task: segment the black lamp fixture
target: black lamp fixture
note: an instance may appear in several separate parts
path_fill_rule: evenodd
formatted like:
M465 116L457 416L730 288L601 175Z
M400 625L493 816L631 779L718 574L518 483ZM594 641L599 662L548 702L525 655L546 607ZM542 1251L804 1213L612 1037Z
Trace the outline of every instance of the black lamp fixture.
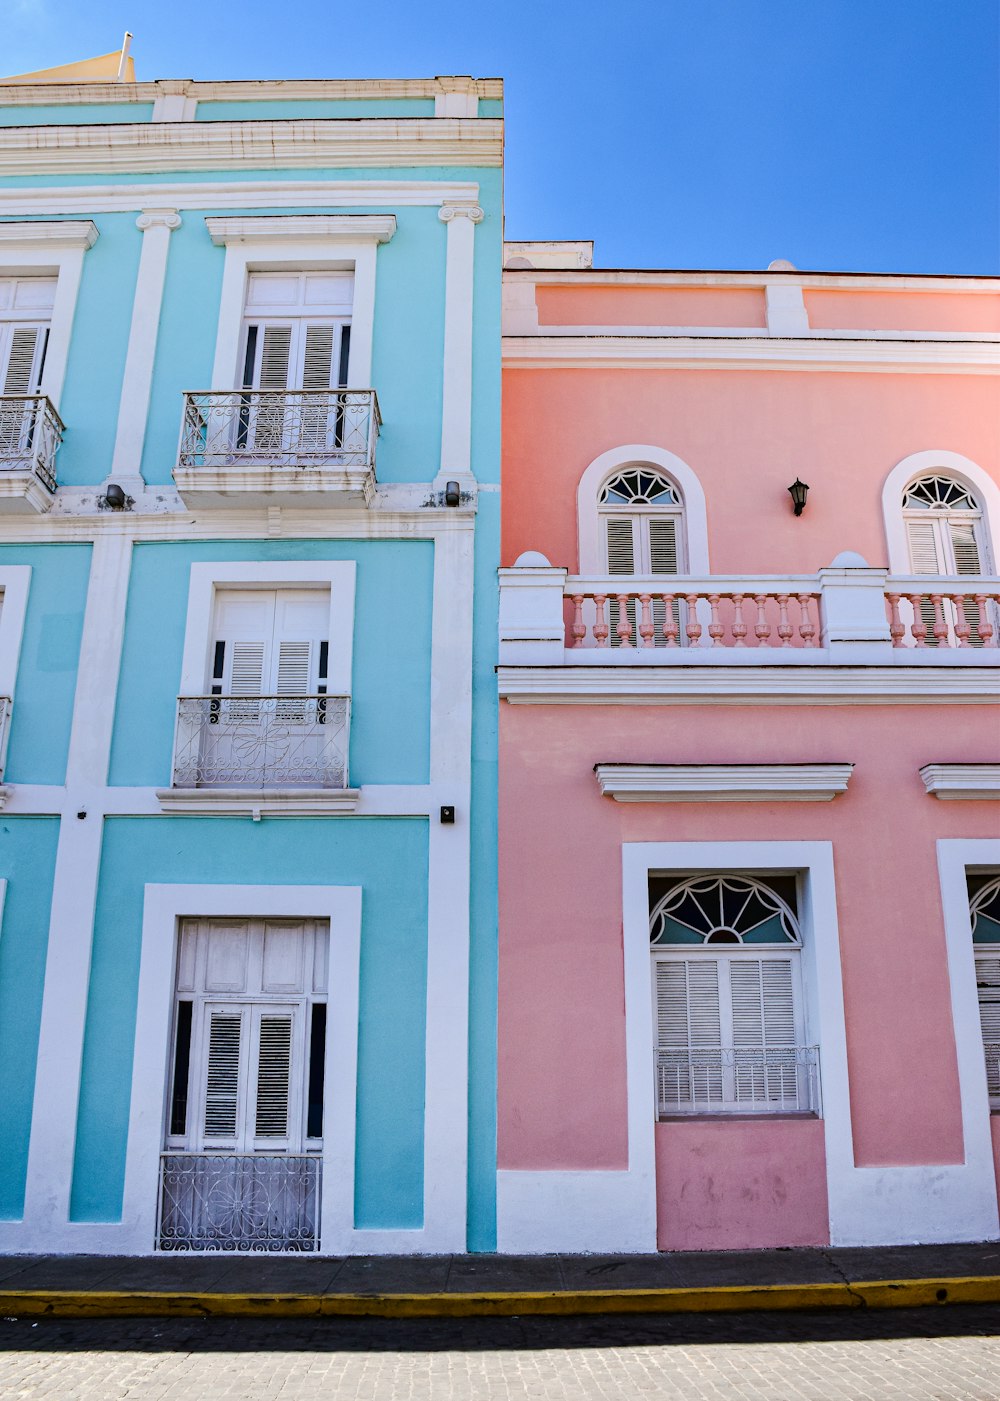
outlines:
M806 503L809 486L798 478L787 489L792 498L794 514L797 518L803 513Z
M449 507L459 507L461 500L461 490L460 483L455 480L450 480L446 482L444 497L445 505Z
M98 498L97 504L102 509L109 509L115 511L130 509L134 504L134 499L117 483L112 482L107 485L104 495Z

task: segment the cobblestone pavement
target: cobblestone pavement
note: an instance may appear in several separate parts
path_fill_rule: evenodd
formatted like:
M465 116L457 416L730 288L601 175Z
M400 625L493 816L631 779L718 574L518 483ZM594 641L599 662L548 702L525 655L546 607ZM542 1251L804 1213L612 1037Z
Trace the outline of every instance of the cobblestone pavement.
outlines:
M951 1306L943 1309L670 1317L433 1321L155 1320L72 1322L0 1321L0 1395L4 1401L223 1401L224 1397L250 1401L431 1401L582 1401L645 1397L665 1401L910 1401L996 1401L1000 1396L1000 1307Z

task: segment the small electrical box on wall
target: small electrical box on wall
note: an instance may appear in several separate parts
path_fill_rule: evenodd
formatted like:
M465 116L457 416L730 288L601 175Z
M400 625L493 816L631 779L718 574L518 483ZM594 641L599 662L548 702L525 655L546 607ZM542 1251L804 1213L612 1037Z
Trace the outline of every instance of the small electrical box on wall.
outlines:
M440 820L441 824L449 825L455 823L455 806L441 806L440 811Z

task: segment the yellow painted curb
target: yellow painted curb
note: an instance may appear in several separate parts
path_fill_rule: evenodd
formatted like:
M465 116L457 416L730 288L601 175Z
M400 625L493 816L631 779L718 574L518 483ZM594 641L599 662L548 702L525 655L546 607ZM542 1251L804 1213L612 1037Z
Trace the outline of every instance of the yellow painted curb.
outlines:
M110 1318L115 1317L311 1317L446 1318L543 1315L695 1313L806 1309L897 1308L960 1303L1000 1303L1000 1276L975 1276L881 1281L653 1289L453 1292L374 1294L283 1294L161 1291L81 1291L29 1290L0 1292L0 1317Z

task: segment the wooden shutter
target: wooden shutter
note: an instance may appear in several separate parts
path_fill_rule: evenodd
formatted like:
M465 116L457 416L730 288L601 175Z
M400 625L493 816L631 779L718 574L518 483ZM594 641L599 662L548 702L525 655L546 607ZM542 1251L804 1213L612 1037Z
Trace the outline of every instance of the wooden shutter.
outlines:
M732 1003L733 1029L733 1046L739 1047L792 1046L796 1044L795 1012L792 967L791 959L766 958L762 959L733 959L729 961L729 974Z
M650 572L654 574L678 574L677 534L675 518L668 516L663 517L652 517L648 518L650 566Z
M934 521L930 519L907 521L907 532L910 555L911 569L914 574L940 574L944 572L943 565L940 555Z
M657 960L655 970L658 1052L657 1057L657 1094L661 1111L721 1103L724 1096L720 1051L721 1029L718 965L714 958Z
M287 1138L289 1130L289 1112L291 1081L293 1016L290 1012L266 1012L261 1015L259 1023L255 1117L255 1136L271 1138Z
M948 523L950 537L955 563L955 572L960 575L977 575L981 573L981 561L974 520L957 520L953 517Z
M232 1138L237 1136L238 1122L243 1013L232 1011L211 1010L210 1014L205 1097L205 1138Z
M262 390L280 391L289 388L289 372L290 368L292 327L287 325L264 325L263 336L259 337L261 348L256 387Z
M332 383L335 336L336 327L331 324L306 325L303 356L302 388L306 390L329 390Z
M1000 1100L1000 956L980 956L975 959L980 1018L986 1065L988 1090L991 1101Z
M632 518L619 518L609 517L606 522L608 573L612 575L635 575L634 522Z
M2 394L7 395L26 395L35 392L37 388L41 344L45 333L45 328L33 326L13 326L9 349L4 370Z

